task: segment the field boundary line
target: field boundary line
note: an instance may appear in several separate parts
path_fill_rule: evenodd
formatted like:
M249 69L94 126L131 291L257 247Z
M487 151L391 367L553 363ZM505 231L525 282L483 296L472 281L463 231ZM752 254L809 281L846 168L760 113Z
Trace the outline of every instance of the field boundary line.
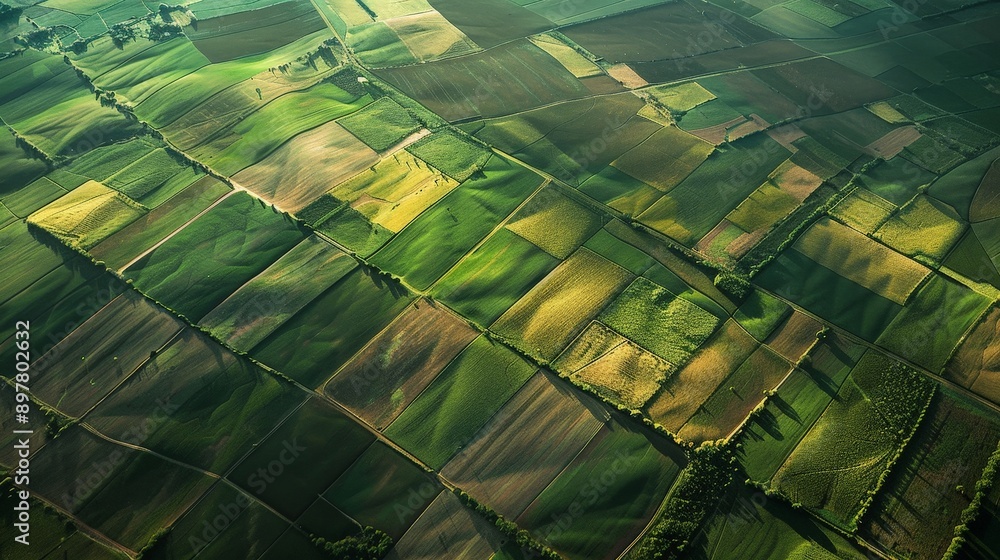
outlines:
M151 253L168 241L196 220L206 214L224 201L238 192L238 189L232 189L222 196L208 207L203 210L180 226L171 232L165 237L151 247L147 249L127 263L118 269L118 274L123 275L125 271L137 262Z

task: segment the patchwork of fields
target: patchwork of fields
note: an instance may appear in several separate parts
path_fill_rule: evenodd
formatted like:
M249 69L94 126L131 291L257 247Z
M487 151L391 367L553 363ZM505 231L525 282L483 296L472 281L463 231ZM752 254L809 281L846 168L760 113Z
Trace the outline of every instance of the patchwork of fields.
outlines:
M116 0L4 0L0 5L0 313L8 327L0 335L0 406L0 557L31 559L443 559L996 558L1000 479L1000 6L966 0L748 0L576 0L202 0L176 5ZM7 516L24 498L31 506L31 546L15 544L22 529ZM14 446L25 424L33 431L27 459ZM16 469L30 458L30 487Z

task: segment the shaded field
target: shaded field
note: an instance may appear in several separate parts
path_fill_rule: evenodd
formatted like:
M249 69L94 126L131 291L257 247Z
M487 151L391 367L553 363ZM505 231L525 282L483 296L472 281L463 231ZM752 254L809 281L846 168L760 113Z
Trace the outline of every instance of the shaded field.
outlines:
M34 361L35 379L32 388L36 395L57 409L72 417L80 416L92 407L149 358L151 353L157 350L183 328L183 324L177 319L153 305L136 293L130 292L120 296L87 320L77 329Z
M750 413L764 398L766 391L776 389L790 370L789 364L766 346L761 346L730 374L680 430L677 435L687 440L698 442L720 439L728 436Z
M478 248L468 255L434 285L433 290L438 298L463 315L482 325L490 325L557 266L560 261L519 236L504 228L497 231Z
M492 328L498 334L514 341L515 345L528 353L551 361L573 339L632 278L630 273L587 249L581 248L548 275L496 321Z
M255 346L283 323L356 267L358 263L350 256L315 236L310 236L289 250L265 270L247 282L199 321L201 326L210 330L212 335L237 349L245 351Z
M530 531L540 540L568 558L614 558L639 535L659 507L686 460L678 447L672 443L631 430L615 419L607 423L580 454L566 468L515 521Z
M474 117L493 117L525 110L558 101L583 97L592 92L554 59L528 40L510 42L480 53L418 65L377 71L381 77L447 120L454 121Z
M428 498L429 490L436 489L433 478L407 459L381 442L375 442L337 480L322 496L363 525L376 527L386 532L394 539L398 539L420 515L431 501L433 494ZM400 511L399 502L406 499L405 511Z
M171 458L220 474L229 469L273 428L275 422L305 400L304 394L230 352L220 349L214 341L191 329L185 329L86 416L88 424L115 439L139 444Z
M248 280L262 271L304 237L302 231L287 219L260 204L244 193L237 193L227 198L126 269L123 275L133 280L138 288L174 310L194 320L201 318Z
M945 375L952 380L995 403L1000 403L1000 340L1000 309L992 308L984 317L966 336L965 340L958 348L945 369Z
M386 435L432 467L439 469L460 449L469 442L479 430L532 375L536 369L513 352L484 336L480 336L457 357L396 419L385 431Z
M603 412L596 403L585 401L564 384L539 371L510 399L469 444L442 469L442 475L509 519L515 519L570 462L602 428ZM552 441L547 436L560 433L558 440Z
M366 267L357 267L289 319L250 351L257 359L310 387L317 387L396 317L412 299L411 295L395 282L389 283Z
M452 314L428 301L419 300L385 330L372 340L325 385L324 393L342 404L377 429L384 429L432 382L436 375L476 337L476 331Z
M285 516L294 518L306 510L318 494L324 492L338 476L347 470L375 440L374 436L329 404L319 399L310 398L261 442L227 475L228 479L247 490ZM257 470L265 469L284 452L288 455L294 452L298 454L285 463L282 476L272 477L273 481L265 484ZM337 445L331 446L329 436L337 433Z

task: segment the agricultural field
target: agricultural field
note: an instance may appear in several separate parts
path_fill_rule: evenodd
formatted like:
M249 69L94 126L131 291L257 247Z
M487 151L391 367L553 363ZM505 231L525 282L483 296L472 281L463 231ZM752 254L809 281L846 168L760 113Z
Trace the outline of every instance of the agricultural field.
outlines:
M518 390L536 370L528 362L504 346L484 336L480 336L452 361L418 397L385 429L385 434L433 468L441 468L454 454L467 445L476 433Z
M494 156L489 161L479 177L472 177L440 200L406 227L371 259L374 264L401 276L411 285L419 289L426 289L456 264L502 221L510 215L542 182L538 175L508 160Z
M543 279L492 325L493 331L509 340L518 348L532 355L551 361L585 327L587 323L598 315L608 302L629 284L634 276L624 269L585 248L580 248Z
M424 300L418 300L366 346L325 385L324 393L343 405L380 431L386 428L478 334L457 317L439 306Z
M1000 3L968 0L672 0L194 0L176 5L130 0L2 0L0 12L0 343L0 522L0 558L16 560L325 560L521 560L994 559L1000 541L1000 95ZM19 492L30 491L31 545L20 545Z
M855 530L866 507L866 498L883 483L884 473L890 470L918 426L935 388L931 382L906 366L874 351L869 351L859 361L830 404L774 476L770 484L804 507L819 510L824 518L847 530Z
M218 200L210 209L134 260L125 268L124 275L133 281L140 290L192 320L200 319L254 276L265 269L304 237L298 226L244 193L236 193ZM197 298L186 297L192 290L199 294Z

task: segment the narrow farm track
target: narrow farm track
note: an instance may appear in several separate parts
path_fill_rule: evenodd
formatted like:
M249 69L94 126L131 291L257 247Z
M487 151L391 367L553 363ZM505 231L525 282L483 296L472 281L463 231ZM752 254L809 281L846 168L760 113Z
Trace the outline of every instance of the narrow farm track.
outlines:
M118 273L121 274L137 262L151 253L168 241L193 222L204 215L227 199L238 191L238 189L234 189L221 197L207 208L203 210L180 226L173 231L154 245L127 263L118 270Z

